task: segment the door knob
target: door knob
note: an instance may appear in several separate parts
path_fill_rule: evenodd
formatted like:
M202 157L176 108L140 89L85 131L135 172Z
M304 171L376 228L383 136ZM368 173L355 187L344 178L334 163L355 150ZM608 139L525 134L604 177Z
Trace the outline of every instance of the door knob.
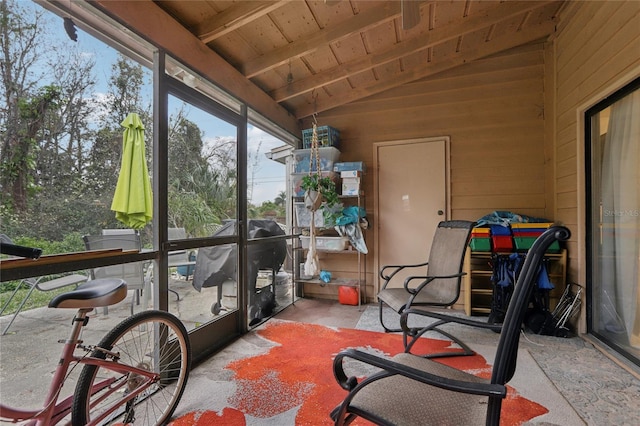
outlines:
M443 210L438 210L437 213L439 216L445 215L444 214Z

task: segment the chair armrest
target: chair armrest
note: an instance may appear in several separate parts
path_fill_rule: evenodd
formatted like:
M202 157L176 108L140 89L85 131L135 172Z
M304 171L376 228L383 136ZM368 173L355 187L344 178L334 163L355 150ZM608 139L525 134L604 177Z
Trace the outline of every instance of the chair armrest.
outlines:
M423 288L431 282L436 279L441 279L461 277L466 275L466 271L450 275L434 276L412 276L405 279L404 287L406 291L412 294L416 294L420 292ZM417 279L423 279L424 281L416 287L412 288L409 286L410 281Z
M449 314L440 313L440 312L427 311L415 308L411 308L406 310L401 314L400 323L403 332L408 333L412 330L408 325L408 319L410 315L416 315L433 318L449 322L453 322L472 327L492 330L499 333L502 329L502 324L497 324L479 321L467 318L468 317L455 317Z
M376 377L383 376L399 375L433 386L452 391L480 395L506 398L507 391L506 386L489 383L470 382L443 377L398 363L391 360L357 350L353 349L347 349L339 353L334 360L334 376L342 388L351 391L357 384L357 379L346 375L343 368L343 358L350 358L379 368L385 371L375 374Z
M426 284L434 279L435 279L435 277L423 276L410 276L405 279L404 283L404 287L407 292L411 294L413 294L417 293L417 289L422 287ZM415 280L419 280L424 281L418 285L414 287L410 287L410 282Z
M422 262L424 263L401 265L386 265L382 267L379 274L381 278L386 281L382 284L382 288L385 288L388 283L396 274L405 269L417 268L422 267L426 267L428 264L428 262ZM387 272L388 269L391 272Z
M88 277L84 275L76 274L72 274L49 280L40 280L34 285L41 291L49 291L61 288L72 285L76 285L87 281Z

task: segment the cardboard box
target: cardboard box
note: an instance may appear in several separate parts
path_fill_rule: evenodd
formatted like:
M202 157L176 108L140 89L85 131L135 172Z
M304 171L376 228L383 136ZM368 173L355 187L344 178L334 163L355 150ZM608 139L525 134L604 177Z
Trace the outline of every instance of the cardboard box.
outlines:
M344 178L342 181L342 195L359 195L360 191L360 178Z

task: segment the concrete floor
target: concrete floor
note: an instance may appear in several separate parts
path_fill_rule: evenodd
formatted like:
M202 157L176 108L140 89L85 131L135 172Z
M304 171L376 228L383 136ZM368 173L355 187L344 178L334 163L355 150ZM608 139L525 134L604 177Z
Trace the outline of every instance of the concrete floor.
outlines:
M347 305L342 305L333 300L310 299L297 299L293 305L287 307L276 315L278 319L301 322L313 323L327 326L349 328L356 328L359 321L364 310L364 306L362 307Z

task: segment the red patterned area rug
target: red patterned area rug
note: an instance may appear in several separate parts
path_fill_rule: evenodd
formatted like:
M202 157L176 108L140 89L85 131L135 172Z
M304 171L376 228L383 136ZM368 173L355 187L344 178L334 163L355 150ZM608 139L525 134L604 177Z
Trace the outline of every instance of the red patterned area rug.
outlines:
M175 426L212 425L331 425L329 413L347 394L335 381L332 371L333 357L342 349L356 347L369 352L385 355L392 355L403 351L401 335L330 327L318 325L276 320L271 320L195 369L175 418L171 425ZM548 412L547 408L522 396L518 389L510 387L502 409L502 425L520 425ZM439 361L482 377L489 377L491 367L481 355L446 358ZM423 338L418 350L424 353L441 351L450 346L448 341ZM359 419L353 424L369 424ZM362 371L363 376L371 372Z

